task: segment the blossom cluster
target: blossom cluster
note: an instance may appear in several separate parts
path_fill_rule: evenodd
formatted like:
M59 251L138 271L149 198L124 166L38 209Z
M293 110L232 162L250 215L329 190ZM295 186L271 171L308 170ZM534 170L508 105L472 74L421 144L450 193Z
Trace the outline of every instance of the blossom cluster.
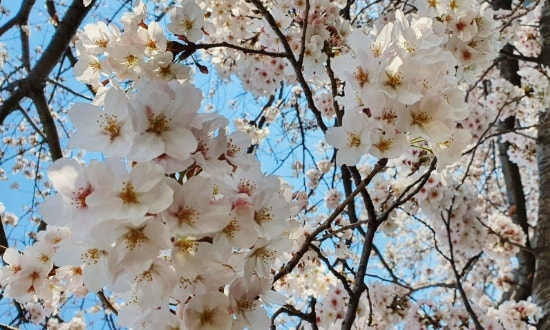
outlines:
M132 13L123 16L124 32L101 23L86 26L77 45L80 51L75 73L82 81L97 87L98 92L92 104L76 103L68 112L77 130L70 142L70 146L103 153L106 157L103 161L91 160L88 166L67 158L56 160L47 172L56 192L41 205L40 210L48 227L37 236L37 242L20 252L9 247L3 255L7 265L1 269L0 282L9 296L22 303L43 302L45 315L54 315L67 297L105 290L116 294L120 326L157 329L161 327L196 329L268 328L270 321L263 306L283 302L271 289L273 273L281 266L282 252L290 249L290 236L296 225L290 217L300 206L293 207L291 191L278 177L263 175L258 161L245 153L252 140L243 132L228 133L228 120L216 114L199 112L203 93L186 80L189 69L182 64L173 62L173 54L166 50L166 42L157 23L144 24L144 7L140 2ZM201 37L202 23L192 23L203 16L194 2L183 1L183 6L173 9L168 29L189 43ZM133 82L125 91L115 79ZM100 75L108 76L105 87L101 87Z
M282 56L269 56L269 52L288 55L298 59L302 56L301 71L306 78L314 80L326 76L325 64L328 58L339 52L351 28L349 21L343 19L340 14L340 9L346 4L342 1L311 0L308 7L305 1L284 0L280 1L265 1L264 6L268 10L280 32L284 34L285 46L277 32L258 14L257 9L251 2L242 0L230 2L211 0L201 0L197 2L208 16L215 30L206 29L208 33L204 38L209 43L227 42L259 51L257 54L246 54L231 48L219 48L209 49L206 54L211 59L219 75L224 78L237 77L245 89L259 96L269 95L284 82L296 83L294 67Z
M441 168L456 161L460 157L462 149L471 142L471 133L457 124L469 115L464 93L459 84L471 74L484 67L477 62L485 63L495 57L499 48L493 32L494 22L491 11L486 5L479 6L469 1L453 1L446 4L442 1L432 3L438 6L421 9L417 15L405 15L399 10L394 11L395 20L387 23L379 32L356 30L346 40L350 51L346 54L335 58L332 67L336 75L345 82L344 95L341 101L346 110L341 125L328 130L326 137L328 143L339 149L337 160L339 164L356 165L362 155L369 154L379 158L397 158L412 146L427 148L433 151L440 161ZM455 66L467 71L454 71Z
M265 329L271 323L264 307L285 302L272 288L290 295L281 311L310 311L319 329L340 327L348 308L350 286L357 282L358 249L365 244L362 224L370 222L364 209L351 224L352 203L311 244L291 273L273 283L273 275L328 217L316 212L337 209L346 196L339 189L341 177L334 165L357 165L363 155L392 159L365 189L377 216L422 181L423 185L409 203L398 206L378 228L376 248L368 265L368 290L362 294L353 327L386 329L394 326L466 328L474 326L465 308L451 291L461 283L484 328L523 328L540 317L540 309L528 301L508 302L498 307L488 299L487 289L508 290L513 257L527 237L518 225L477 194L481 184L455 180L447 170L426 174L432 153L439 158L439 170L457 160L465 146L487 134L497 116L517 115L522 122L529 123L525 114L543 102L548 86L544 70L525 65L521 70L523 89L486 75L484 90L465 88L499 51L492 10L471 0L413 0L416 12L407 14L394 7L372 27L363 27L360 14L354 20L343 19L344 8L354 2L321 0L248 1L182 0L169 13L169 24L146 22L146 8L141 2L122 18L123 29L102 23L87 25L75 41L79 57L74 74L97 92L94 102L74 104L68 114L76 130L68 145L103 154L107 159L86 164L65 158L54 162L48 173L56 192L39 209L49 227L37 235L37 242L20 252L10 247L3 256L7 265L0 273L4 293L23 304L36 324L56 313L70 295L83 296L90 292L110 295L111 308L119 311L119 325L133 328L230 329ZM304 175L303 185L312 191L292 194L288 186L275 177L262 174L259 163L246 152L270 135L267 125L283 117L284 134L296 134L298 126L284 125L286 106L307 122L302 100L310 96L308 106L318 115L312 129L332 120L337 124L326 132L326 141L339 150L334 163L333 149L321 141L322 159L293 160L293 175ZM288 105L269 105L262 112L262 125L241 118L233 122L239 132L229 133L228 120L213 113L200 112L203 95L191 82L189 62L204 73L209 70L197 62L194 53L200 49L222 78L239 78L243 88L257 96L272 95L273 90L291 88ZM514 162L533 165L534 142L528 136L511 134L503 138L514 146L508 152ZM516 47L532 55L541 47L525 32ZM467 168L470 179L490 178L477 167ZM360 177L371 175L372 163L357 166ZM453 266L465 274L451 284ZM304 209L300 226L290 217ZM19 147L27 142L10 137L8 143ZM471 163L479 166L481 151ZM176 40L168 40L163 25ZM303 129L301 144L308 145Z
M145 4L139 2L132 13L126 13L121 20L124 26L123 32L114 24L108 25L101 21L95 24L87 24L75 45L78 51L78 60L74 68L75 77L81 81L98 88L106 77L116 76L119 81L134 80L144 77L166 81L189 78L190 69L183 64L174 61L174 53L170 51L163 27L157 22L144 23L146 12ZM188 25L174 24L170 25L169 30L195 40L197 33L197 24L193 25L190 17ZM183 15L180 11L192 12L197 5L190 1L185 1L186 6L173 11L172 19L177 19L178 15Z

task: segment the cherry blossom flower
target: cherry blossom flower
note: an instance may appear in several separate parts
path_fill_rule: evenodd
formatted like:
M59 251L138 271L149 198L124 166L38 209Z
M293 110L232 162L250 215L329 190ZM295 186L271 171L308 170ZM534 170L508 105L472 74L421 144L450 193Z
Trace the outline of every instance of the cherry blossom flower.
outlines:
M111 64L106 60L101 60L95 55L89 54L84 52L79 57L74 67L74 72L75 78L85 83L89 84L93 86L98 86L100 83L101 76L108 76L112 71Z
M197 122L196 113L202 99L202 93L195 87L189 84L169 84L156 82L147 87L148 82L143 82L142 87L138 86L138 92L135 98L130 100L129 106L132 111L134 129L137 135L128 156L132 160L141 162L151 160L164 154L184 162L198 146L197 140L191 131L192 127L201 127Z
M96 292L100 290L105 286L111 283L111 274L108 263L108 258L110 246L100 244L96 241L72 239L64 242L60 245L53 259L56 265L61 267L66 266L78 265L82 267L82 281L86 288L92 292Z
M338 149L336 161L338 166L344 165L356 165L359 161L362 155L367 154L369 148L371 147L370 134L368 127L367 117L363 113L353 112L346 112L344 115L341 127L332 127L327 130L325 138L328 143Z
M167 27L169 31L182 37L185 41L196 42L202 38L203 34L202 29L204 22L203 14L201 9L194 1L188 0L183 0L181 3L181 7L176 7L170 11L171 22L170 22Z
M48 275L53 265L51 258L54 251L46 245L42 243L36 244L25 249L23 255L11 248L6 249L4 256L4 261L9 265L8 272L4 270L1 274L0 282L5 289L4 293L21 303L25 303L30 301L36 296L51 297L52 293L48 284Z
M199 129L193 129L193 132L198 142L197 150L191 156L194 161L194 165L200 167L202 170L213 174L218 173L229 173L232 165L224 160L224 154L226 153L228 145L226 134L220 131L224 131L228 123L226 118L214 116L202 115L203 126Z
M127 12L123 14L120 20L122 24L123 22L125 32L132 34L138 30L141 24L145 21L147 13L146 7L145 3L139 0L135 2L135 3L133 8L131 12Z
M253 218L257 229L258 227L258 235L268 238L271 238L280 234L281 230L284 226L285 222L287 222L289 215L289 202L280 194L278 192L264 191L254 197L252 202L254 210Z
M449 106L447 102L441 97L437 96L425 97L418 103L408 108L408 116L400 117L396 125L397 128L402 131L408 131L410 135L414 138L421 136L433 142L442 142L448 140L451 136L453 127L451 124Z
M166 299L172 292L177 280L177 275L169 260L158 258L154 259L149 267L137 273L133 272L128 272L118 278L112 287L120 292L131 290L134 296L134 302L139 304L141 308L147 309L148 308L154 309L160 307Z
M48 175L58 193L41 204L39 210L48 224L58 226L71 226L76 223L75 230L75 235L83 235L95 225L98 221L90 208L88 204L88 196L94 192L96 185L95 179L101 165L93 161L89 168L85 168L73 160L62 158L53 163L48 170Z
M253 276L250 280L246 280L243 278L239 278L233 282L229 288L229 296L231 303L231 308L236 315L238 320L243 322L247 326L253 329L263 329L269 327L270 320L265 309L262 308L262 303L257 299L259 295L266 291L270 290L271 284L269 280Z
M223 200L217 201L214 198L215 185L210 179L198 176L194 176L182 185L172 180L167 183L174 192L174 199L172 204L163 213L166 222L172 234L178 236L193 236L199 238L216 232L222 229L228 225L231 219L229 215L231 211L231 205Z
M164 172L160 166L150 163L139 163L133 167L130 174L122 163L113 159L107 159L108 166L104 166L98 169L97 176L98 180L97 189L92 192L86 199L86 204L93 208L93 214L103 219L133 219L138 222L143 221L146 213L155 214L164 210L172 203L173 191L166 183Z
M246 153L246 152L252 141L249 136L245 133L240 131L235 131L228 135L226 139L226 149L223 158L232 165L240 168L247 169L255 162L252 156Z
M127 105L128 101L125 93L117 88L111 88L106 92L104 102L104 111L101 111L99 107L93 105L80 103L75 104L69 111L69 117L78 130L71 138L69 145L72 147L77 147L84 148L91 151L103 152L106 156L125 156L133 143L134 133Z
M143 51L139 50L135 45L120 45L112 48L109 54L108 61L109 61L113 71L117 72L117 78L120 80L124 80L128 79L135 80L142 77L143 73L144 61Z
M114 25L107 26L105 23L100 21L96 24L89 24L84 27L84 33L81 34L81 38L78 42L77 47L81 48L83 52L93 55L98 55L108 51L110 47L111 42L119 37L121 33Z
M107 245L114 243L111 248L108 257L109 270L113 276L113 280L118 279L123 272L141 273L149 268L154 259L158 256L160 251L167 249L171 246L167 228L164 223L153 217L148 217L145 222L135 224L130 222L114 221L106 221L95 227L91 234L93 238L102 244Z
M229 312L230 302L228 297L222 293L207 293L209 294L199 295L194 297L187 303L183 312L185 325L190 329L219 330L229 330L232 326L233 320Z
M329 189L326 193L325 198L325 202L326 206L330 209L335 209L340 203L342 198L342 194L339 190L335 189Z
M412 83L416 76L418 67L412 61L408 61L397 55L382 62L377 78L381 83L380 88L389 98L393 98L406 105L414 104L422 98L422 95L419 90L419 86Z
M177 274L186 278L194 278L196 275L205 273L211 269L216 267L212 266L227 261L227 255L230 251L221 251L217 250L215 245L205 242L199 241L191 236L177 236L172 239L173 243L171 254L172 262L176 270Z
M372 52L363 46L373 43L372 37L366 35L360 31L354 31L348 39L353 51L353 55L351 59L347 56L342 56L336 57L332 65L335 71L340 74L342 78L349 83L349 87L355 92L350 94L366 107L377 108L383 107L385 103L385 99L384 94L380 92L379 80L377 78L381 63L379 58L376 58Z
M158 22L150 22L146 29L142 28L143 27L138 27L136 35L137 37L136 43L143 44L144 46L144 54L150 57L155 54L161 53L166 51L167 43L163 28L161 26Z
M190 70L186 65L179 63L173 63L173 54L170 52L160 52L153 55L149 61L145 64L145 68L147 75L150 79L158 79L166 81L170 81L175 79L180 80L186 80L189 78Z
M250 248L256 241L258 237L253 216L252 207L246 214L239 214L235 211L233 211L228 215L229 223L221 230L216 233L213 239L215 244L219 246L242 248Z
M377 158L397 158L403 154L409 147L409 143L406 135L397 131L389 125L386 129L373 129L370 137L372 145L368 152Z
M271 271L275 260L280 252L278 252L287 250L290 243L289 240L283 237L278 237L268 241L263 238L259 238L248 254L244 267L244 272L245 278L249 278L254 274L260 277L267 277L271 276Z
M512 219L499 213L490 214L488 221L488 225L490 228L489 234L486 241L486 253L496 260L508 259L516 255L521 245L525 244L526 236L519 225L512 222Z
M435 144L434 152L438 158L438 169L443 168L455 162L462 157L462 153L467 146L472 142L472 136L469 130L463 129L455 129L452 133L448 140Z

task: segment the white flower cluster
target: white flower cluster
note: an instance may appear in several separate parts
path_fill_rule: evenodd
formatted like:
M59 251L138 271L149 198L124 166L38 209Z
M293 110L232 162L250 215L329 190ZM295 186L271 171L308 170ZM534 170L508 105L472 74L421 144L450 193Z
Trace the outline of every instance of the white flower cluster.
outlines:
M57 160L47 171L57 193L42 203L40 210L48 227L37 236L38 241L21 252L9 247L4 254L6 266L1 269L0 283L5 294L22 303L41 301L52 308L35 313L38 318L54 314L67 297L107 289L122 299L118 321L120 325L134 328L231 329L265 329L271 324L263 305L282 302L271 289L273 273L281 266L280 256L290 248L290 236L295 224L290 218L292 195L277 177L263 175L258 162L245 152L251 141L243 132L226 133L228 120L215 114L198 113L202 99L202 92L188 82L177 81L187 69L176 70L159 25L143 23L144 5L138 4L134 13L123 16L124 33L100 23L87 26L79 42L80 56L76 71L82 81L95 85L99 83L99 74L113 75L120 79L138 79L127 92L114 83L100 89L93 104L75 104L69 114L78 131L70 141L71 146L104 153L108 157L103 161L92 161L86 166L67 158ZM199 39L197 4L184 0L183 7L174 8L169 29L188 41ZM164 57L168 66L162 66L159 57Z
M245 119L238 118L234 121L235 127L238 131L246 133L251 140L251 144L257 144L264 140L269 134L269 128L267 127L263 128L259 128L256 124Z
M98 88L105 82L101 81L102 77L116 77L119 81L128 80L136 80L143 77L168 81L176 79L183 80L189 78L190 69L186 66L174 61L174 55L168 48L168 43L161 24L157 22L144 23L146 10L144 3L138 2L133 13L126 13L121 20L124 25L124 33L114 24L107 25L101 21L96 24L88 24L80 34L76 46L78 50L78 61L75 65L74 70L75 77L81 81ZM170 30L180 34L189 33L189 38L195 39L197 35L197 23L179 11L194 13L199 8L194 2L186 1L186 8L176 7L172 12L171 19L182 19L181 16L189 18L188 26L190 30L185 30L177 26L170 26Z
M2 224L6 225L7 224L11 225L15 227L19 221L18 217L14 214L10 212L7 212L3 203L1 201L0 204L0 218L2 222Z
M526 235L518 224L514 224L511 218L499 213L490 214L488 221L490 229L490 233L487 236L486 247L485 252L492 258L495 260L508 260L516 255L519 251L520 247L524 245L526 240Z
M310 0L308 13L305 1L285 0L281 1L264 1L264 5L270 12L276 24L282 32L293 56L298 59L303 52L303 75L311 80L325 75L325 64L330 54L339 52L350 30L350 24L340 16L341 2L325 0ZM281 54L287 52L278 35L257 12L257 8L249 1L240 0L235 1L199 0L199 4L209 16L213 26L220 27L214 31L208 30L208 35L204 37L208 42L215 43L224 41L256 50ZM244 88L258 96L269 95L272 91L281 86L281 81L295 83L295 73L287 59L262 54L246 55L237 50L228 48L217 48L208 50L208 56L212 60L220 77L228 78L233 75L238 77ZM305 36L303 30L306 26Z
M465 94L459 86L461 80L467 78L466 71L471 73L483 67L480 63L485 63L496 56L499 47L492 32L494 24L490 10L471 1L452 1L439 8L445 1L427 2L438 6L419 11L418 15L405 15L399 10L395 10L395 22L388 22L378 33L372 32L355 31L347 38L350 51L347 55L335 57L332 66L336 75L346 82L342 102L346 110L341 126L330 128L326 135L327 142L340 150L337 156L338 164L356 165L362 155L369 154L381 158L396 158L402 155L411 145L431 149L440 161L439 168L454 162L460 157L463 148L471 142L471 135L468 130L460 127L459 122L468 116L468 109L464 99ZM455 67L464 68L465 71L455 71ZM438 12L430 14L430 10Z

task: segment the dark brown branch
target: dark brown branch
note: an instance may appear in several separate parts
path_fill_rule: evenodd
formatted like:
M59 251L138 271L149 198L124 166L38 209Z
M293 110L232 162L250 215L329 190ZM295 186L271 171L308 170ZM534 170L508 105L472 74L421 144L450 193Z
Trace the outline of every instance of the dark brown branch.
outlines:
M340 14L344 19L349 20L351 19L351 14L350 16L351 9L351 5L356 1L354 0L347 0L346 6L340 10Z
M218 42L220 43L206 44L195 44L190 48L201 49L207 49L224 47L240 51L246 54L252 54L263 55L271 57L280 58L287 58L289 54L277 52L273 52L260 49L253 49L244 47L226 42ZM187 46L192 44L188 44Z
M330 262L324 255L320 248L313 244L310 244L310 249L312 249L317 254L318 258L322 260L325 264L329 270L335 277L339 279L342 284L344 288L348 293L351 296L353 293L349 284L348 280L343 274L339 272L332 266Z
M46 136L52 159L52 160L56 160L63 157L60 142L59 136L57 132L57 127L50 112L50 109L45 98L43 93L42 88L38 89L32 89L30 93L30 97L33 101L36 108Z
M375 234L378 226L376 219L370 219L367 229L367 233L363 247L355 279L355 283L352 289L353 294L350 297L345 317L342 323L342 330L351 330L355 319L362 293L366 290L367 287L364 280L370 256L373 250Z
M309 250L309 246L315 239L317 235L330 227L332 223L345 209L350 202L352 200L366 187L379 172L383 170L387 163L387 159L380 159L372 171L343 202L332 212L330 216L311 233L306 239L298 251L294 253L292 258L274 277L274 283L287 274L290 273L299 262L305 253Z
M7 98L0 108L0 126L9 114L15 110L21 100L25 97L29 97L32 90L35 93L43 88L44 84L52 70L59 62L65 52L82 21L93 6L93 0L90 6L84 7L82 0L74 0L72 4L68 9L63 19L60 23L48 46L47 46L42 55L27 77L15 84L17 86L8 99Z
M59 140L53 119L51 116L48 105L43 93L43 89L48 76L59 62L69 45L78 28L87 14L93 6L93 2L89 7L84 7L82 0L74 0L59 25L49 44L44 51L43 54L25 79L18 82L14 91L0 108L0 125L4 123L5 118L19 106L19 102L25 97L30 97L34 102L43 125L45 134L48 138L48 143L51 149L52 158L55 159L62 157L61 149L59 145Z
M82 0L74 0L63 18L60 22L56 31L52 39L28 77L40 82L44 82L53 69L59 62L77 31L78 28L91 9L94 5L95 0L88 6L84 7Z
M31 11L34 5L36 0L25 0L22 4L17 14L5 24L0 27L0 37L7 31L16 25L26 25Z
M318 330L316 319L316 310L315 312L316 301L315 297L310 298L309 306L310 312L306 313L296 309L295 307L289 304L286 304L282 306L275 312L271 318L271 323L270 329L276 329L275 324L275 320L280 314L285 313L291 316L295 316L302 320L304 320L310 323L313 330Z
M101 290L97 292L97 294L104 307L112 312L116 315L118 315L118 311L111 303L107 298L103 290Z
M25 97L26 93L26 86L18 86L4 102L0 107L0 127L8 115L12 112L19 106L19 102Z
M285 36L278 26L274 18L271 14L265 7L260 0L251 0L251 1L261 13L279 39L285 50L286 56L294 70L298 82L302 88L308 104L308 106L313 113L319 126L324 133L327 129L327 127L323 120L321 113L318 109L313 99L312 91L304 77L301 65L295 57L293 53L292 49Z
M6 235L3 223L3 219L1 215L0 216L0 246L1 252L0 250L0 255L2 255L9 246L8 240Z
M22 64L28 73L31 69L30 53L29 38L28 31L22 26L20 26L19 31L20 29L21 49L22 55L21 53Z
M500 55L501 54L507 57L507 58L519 61L523 61L541 64L541 60L537 57L530 57L514 53L509 51L504 48L500 51Z
M508 151L511 147L510 142L500 140L498 144L499 158L501 163L502 171L506 187L507 199L510 209L514 210L512 220L521 227L526 236L526 246L529 250L531 246L529 238L529 227L526 206L526 200L520 170L517 164L511 161L508 155ZM516 300L526 300L532 293L532 288L535 269L535 256L527 250L520 250L517 256L519 267L512 272L514 279L517 284L512 286L511 289L502 296L502 300L508 300L512 298ZM502 49L499 57L498 66L502 77L515 86L521 87L521 78L518 74L519 66L517 55L512 56L513 50L513 46L507 43ZM513 130L516 125L516 116L510 116L499 121L498 127L500 131L506 131ZM499 4L501 8L509 9L509 1L502 0Z
M382 222L385 221L394 210L403 204L408 201L419 192L429 179L430 175L435 169L437 162L437 158L434 158L426 172L414 182L405 188L402 192L388 208L378 217L378 221Z
M302 67L306 49L306 45L307 29L309 22L310 0L306 0L305 3L305 11L304 20L302 23L302 27L301 46L299 56L297 62Z
M450 222L452 218L453 205L455 200L454 196L452 201L451 206L447 212L447 219L445 219L443 214L441 214L442 221L445 225L447 234L447 239L449 247L449 262L456 280L456 287L459 292L462 302L470 318L474 323L477 330L482 330L484 329L479 320L472 307L464 289L461 282L461 276L458 271L456 267L456 262L454 250L452 241L451 234Z
M0 329L3 330L19 330L19 328L10 326L9 325L1 324L0 325Z

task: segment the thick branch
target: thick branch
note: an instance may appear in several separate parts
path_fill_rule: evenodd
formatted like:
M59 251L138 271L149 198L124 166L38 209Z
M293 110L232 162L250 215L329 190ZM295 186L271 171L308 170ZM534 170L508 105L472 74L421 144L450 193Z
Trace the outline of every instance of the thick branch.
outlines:
M3 220L1 214L0 216L0 255L4 255L2 254L6 251L4 250L9 247L9 245L5 231L3 224Z
M78 28L93 6L95 1L93 1L89 6L85 7L82 0L74 0L63 18L60 22L52 39L28 77L40 82L44 82L53 69L59 62L77 31Z
M53 120L49 111L45 111L44 102L47 108L47 103L43 95L44 103L38 105L35 101L42 99L37 94L41 94L46 81L49 75L53 69L59 62L69 45L78 28L87 14L93 6L93 0L90 6L84 7L82 0L74 0L59 25L49 44L44 51L43 54L25 79L16 83L17 86L11 95L5 101L0 108L0 125L2 125L6 117L18 107L21 100L25 97L30 97L35 103L50 146L55 148L51 150L53 159L61 157L61 150L55 146L60 144L56 133L51 126ZM58 141L49 140L54 138Z
M347 330L351 329L357 313L357 309L359 304L362 293L366 290L366 285L364 279L366 272L369 258L373 250L373 243L376 231L378 226L374 218L369 224L367 228L367 232L363 246L356 277L355 279L355 283L352 289L353 294L350 297L345 318L342 323L342 329Z
M25 97L26 93L26 86L22 86L16 88L14 92L8 97L0 107L0 127L4 121L10 113L17 109L21 100Z
M535 257L530 250L531 246L529 238L529 226L528 222L525 197L519 167L509 159L507 152L511 146L509 142L498 142L499 157L501 164L507 192L507 200L510 207L516 209L512 218L515 224L519 224L526 235L526 244L527 249L521 249L517 256L519 266L512 272L514 279L509 291L503 294L503 301L511 299L518 300L525 300L531 295L533 278L535 269ZM505 130L512 129L515 125L515 117L512 116L499 123L499 128Z
M543 318L538 325L539 330L550 330L550 286L548 282L550 275L550 178L550 109L546 108L539 115L539 125L537 143L537 161L539 177L539 184L540 188L539 197L538 222L535 229L533 240L533 248L535 251L536 261L535 274L533 282L533 300L538 306L542 308ZM542 43L542 48L541 59L543 64L550 66L550 3L545 0L542 10L540 21L541 26L540 31Z
M504 47L500 52L500 54L505 56L510 59L523 61L535 63L541 63L541 62L540 58L536 57L530 57L513 53L511 49L506 50Z
M52 160L56 160L63 157L60 142L59 136L57 132L57 127L50 112L50 108L47 103L46 99L41 88L37 90L33 89L30 93L30 97L33 101L38 113L40 120L42 124L44 133L46 136Z
M548 1L544 1L544 4L542 8L540 22L540 26L539 30L540 34L540 39L542 42L542 46L541 50L540 61L543 65L550 66L550 21L549 23L550 15L550 5Z
M510 208L516 208L512 220L521 227L527 238L526 245L528 249L520 250L517 256L519 265L512 273L514 280L509 291L503 294L502 300L525 300L532 294L532 285L535 268L535 256L529 250L530 246L529 237L529 226L527 217L526 204L522 181L519 168L508 156L508 151L511 147L510 143L500 140L498 144L499 156L506 187L507 199ZM519 58L513 55L514 48L510 43L503 47L497 60L501 76L515 86L521 86L521 77L518 75L519 67L518 59L525 60L527 58ZM499 122L499 130L504 131L513 130L515 126L516 120L515 116L511 116L503 119ZM494 9L501 9L510 10L512 1L510 0L498 0L493 3Z

